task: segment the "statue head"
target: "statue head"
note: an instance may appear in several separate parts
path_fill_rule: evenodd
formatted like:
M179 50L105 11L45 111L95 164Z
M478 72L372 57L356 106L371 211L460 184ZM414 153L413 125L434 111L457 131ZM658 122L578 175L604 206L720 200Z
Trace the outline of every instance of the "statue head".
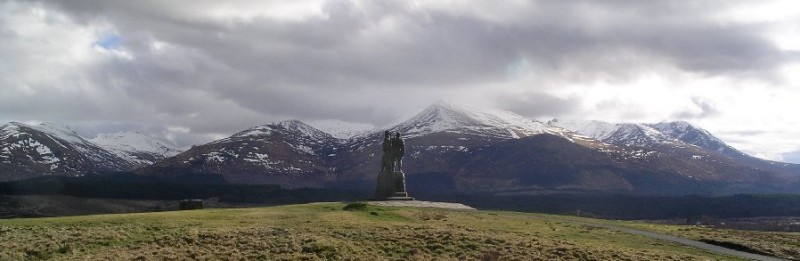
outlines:
M397 138L399 139L400 137L400 133L398 132L397 131L395 135L396 137Z
M387 129L384 134L385 134L385 138L389 138L390 137L390 133Z

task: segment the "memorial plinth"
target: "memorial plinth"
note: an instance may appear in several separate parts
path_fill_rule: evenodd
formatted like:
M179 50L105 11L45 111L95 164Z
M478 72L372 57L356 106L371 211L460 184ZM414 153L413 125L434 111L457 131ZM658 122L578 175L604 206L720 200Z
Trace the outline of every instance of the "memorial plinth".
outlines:
M376 181L376 189L374 198L377 200L415 200L411 196L410 198L406 190L405 177L403 171L380 171Z

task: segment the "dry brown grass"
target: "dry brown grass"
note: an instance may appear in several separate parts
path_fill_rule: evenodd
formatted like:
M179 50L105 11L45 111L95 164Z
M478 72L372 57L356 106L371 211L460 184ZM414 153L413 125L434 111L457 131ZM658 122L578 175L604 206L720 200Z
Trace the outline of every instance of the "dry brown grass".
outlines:
M662 225L648 224L633 222L624 222L623 224L628 226L699 240L707 240L738 245L769 255L794 260L800 260L800 233L782 232L772 232L752 231L720 229L689 225Z
M724 260L733 259L673 244L615 231L556 221L540 215L505 212L459 211L432 209L370 207L354 211L344 211L340 202L246 209L220 209L154 213L9 220L0 220L0 260L34 260L45 259L88 260L301 260Z

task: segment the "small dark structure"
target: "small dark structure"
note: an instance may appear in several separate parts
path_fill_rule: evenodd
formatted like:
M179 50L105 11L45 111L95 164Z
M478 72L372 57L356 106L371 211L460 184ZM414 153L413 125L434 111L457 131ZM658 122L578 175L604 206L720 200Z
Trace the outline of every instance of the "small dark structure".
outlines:
M380 171L377 177L376 185L376 189L374 197L377 200L413 200L406 191L405 176L402 170L402 160L405 150L405 146L403 141L400 137L400 133L396 133L395 138L391 138L389 131L385 131L384 139L382 145L382 149L383 153Z
M180 210L188 210L199 209L203 209L203 200L201 199L185 199L180 202L179 207Z

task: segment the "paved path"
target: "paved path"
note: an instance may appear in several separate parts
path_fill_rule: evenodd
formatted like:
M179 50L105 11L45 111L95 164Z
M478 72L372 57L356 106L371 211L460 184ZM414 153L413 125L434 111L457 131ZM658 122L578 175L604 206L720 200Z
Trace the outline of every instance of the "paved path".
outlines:
M441 202L419 201L415 200L401 201L368 201L367 203L371 205L380 206L403 207L415 207L438 208L450 209L465 210L475 210L474 208L458 203Z
M620 226L608 224L564 219L557 219L559 220L591 226L620 231L632 234L640 235L661 240L669 241L701 249L708 251L725 255L749 259L755 260L772 261L783 261L787 259L784 259L744 252L710 244L699 241L664 234L641 230Z

